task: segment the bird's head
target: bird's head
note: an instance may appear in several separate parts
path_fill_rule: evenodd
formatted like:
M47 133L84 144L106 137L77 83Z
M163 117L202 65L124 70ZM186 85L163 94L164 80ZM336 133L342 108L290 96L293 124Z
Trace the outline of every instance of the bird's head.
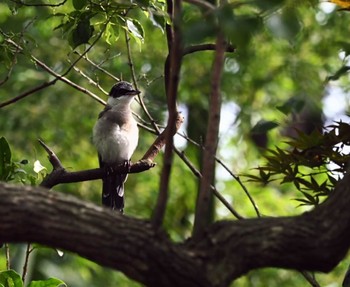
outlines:
M130 83L124 81L120 81L114 85L109 93L108 102L107 100L108 105L113 106L121 104L121 105L125 105L130 104L136 95L140 94L140 91L134 89Z

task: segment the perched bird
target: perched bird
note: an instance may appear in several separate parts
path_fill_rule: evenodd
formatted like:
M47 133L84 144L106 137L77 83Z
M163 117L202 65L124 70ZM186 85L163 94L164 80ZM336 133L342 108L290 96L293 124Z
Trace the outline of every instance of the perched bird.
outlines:
M124 184L128 174L113 174L112 166L124 163L128 165L131 157L137 146L138 142L138 130L137 123L133 117L130 106L134 98L140 91L134 89L130 83L122 81L114 85L109 93L106 107L99 115L98 120L93 129L93 142L97 149L99 159L100 167L105 167L112 170L103 180L102 199L102 204L115 210L123 212L124 204Z

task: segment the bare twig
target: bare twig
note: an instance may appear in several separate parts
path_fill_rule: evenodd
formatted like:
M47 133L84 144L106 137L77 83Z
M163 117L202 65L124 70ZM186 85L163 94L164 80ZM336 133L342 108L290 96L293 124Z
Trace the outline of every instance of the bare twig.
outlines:
M136 89L138 89L137 78L136 80L136 75L132 58L131 51L130 42L130 38L127 31L125 29L125 38L127 50L128 60L129 65L131 72L133 83ZM142 97L139 93L138 97L138 101L142 109L146 115L157 134L160 134L160 130L156 122L151 115L148 110L144 102Z
M244 217L237 212L230 204L219 192L215 187L216 186L211 185L210 188L213 193L218 200L238 219L244 219ZM176 147L174 149L176 153L183 161L197 178L202 178L202 175L198 169L197 170L183 152L179 151Z
M22 1L16 0L11 0L11 2L25 6L42 7L56 7L64 5L67 1L68 0L63 0L63 1L56 4L52 4L38 3L29 4Z
M248 197L249 200L253 206L254 209L258 217L261 217L261 215L258 207L253 198L249 192L247 188L243 183L238 175L234 174L226 164L220 159L216 156L215 155L215 159L234 179L235 180L236 180ZM185 139L190 143L204 150L206 148L205 147L187 136L187 135L180 133L176 133ZM196 176L198 175L194 173Z
M261 215L258 207L248 190L242 182L239 176L235 175L227 166L227 165L222 162L219 158L215 157L216 161L235 179L242 188L246 194L254 209L258 217L261 217Z
M206 43L204 44L192 45L185 48L183 54L184 56L189 54L201 51L211 51L209 50L215 51L215 49L216 45L211 43ZM231 52L229 53L235 52L236 48L232 45L228 44L226 46L226 52Z
M310 274L310 272L303 271L299 272L303 275L305 279L309 282L311 286L316 287L321 287L313 275L314 274Z
M30 243L28 243L26 249L25 257L24 262L22 274L22 281L25 282L25 280L27 273L29 261L29 258L30 254L33 250Z
M87 55L83 55L76 51L74 53L80 56L94 67L110 77L116 81L120 81L120 78L117 77L112 74L108 71L104 69L100 66L102 64L97 64L93 62L93 61L89 59Z
M28 96L45 88L51 85L55 84L58 79L57 78L51 81L47 82L46 82L25 92L20 95L17 96L4 102L0 103L0 108L2 108L9 105L14 103Z
M9 244L7 243L5 243L5 247L6 259L6 269L9 270L11 269L11 265L10 252Z
M101 87L99 83L95 81L80 69L78 67L74 66L73 69L84 78L88 80L89 83L95 86L101 91L105 94L107 95L109 93L107 92Z

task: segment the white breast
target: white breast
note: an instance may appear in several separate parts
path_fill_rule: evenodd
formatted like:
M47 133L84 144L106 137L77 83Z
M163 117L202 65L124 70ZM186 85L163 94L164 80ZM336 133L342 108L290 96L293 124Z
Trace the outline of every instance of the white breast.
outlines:
M135 150L138 143L138 129L136 121L131 117L129 120L127 125L119 125L106 119L105 117L101 117L96 124L93 131L93 141L96 147L99 154L104 162L109 163L121 163L125 161L130 159L132 155Z

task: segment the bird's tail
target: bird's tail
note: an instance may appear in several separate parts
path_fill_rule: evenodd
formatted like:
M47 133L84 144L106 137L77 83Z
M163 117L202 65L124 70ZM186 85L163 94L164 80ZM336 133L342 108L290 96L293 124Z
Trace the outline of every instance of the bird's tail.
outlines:
M103 179L102 202L103 205L119 211L122 213L123 212L124 204L124 183L126 179L127 175L128 174L117 174L119 175L115 175L109 176Z

